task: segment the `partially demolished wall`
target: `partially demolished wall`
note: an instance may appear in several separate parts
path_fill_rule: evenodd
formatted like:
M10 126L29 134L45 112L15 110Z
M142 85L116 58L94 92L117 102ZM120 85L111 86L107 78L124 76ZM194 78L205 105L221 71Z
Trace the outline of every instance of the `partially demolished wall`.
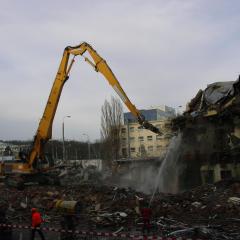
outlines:
M185 165L180 184L182 188L190 188L206 182L211 183L224 179L233 177L238 178L240 177L240 95L240 80L233 82L220 82L209 85L203 92L201 89L188 105L187 110L184 115L174 119L172 122L172 127L174 131L182 131L183 143L182 152L179 161Z

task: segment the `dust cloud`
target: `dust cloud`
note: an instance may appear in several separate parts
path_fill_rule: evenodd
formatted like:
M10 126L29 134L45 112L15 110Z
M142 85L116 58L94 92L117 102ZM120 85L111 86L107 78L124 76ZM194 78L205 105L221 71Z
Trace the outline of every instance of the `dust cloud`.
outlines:
M147 194L153 194L153 195L157 192L171 193L175 193L179 192L179 180L180 176L184 169L183 162L179 161L182 150L182 135L180 132L177 136L173 137L164 156L158 158L160 163L151 165L139 167L134 166L134 162L130 165L129 169L125 174L120 177L119 182L122 187L130 187L138 191L143 192Z

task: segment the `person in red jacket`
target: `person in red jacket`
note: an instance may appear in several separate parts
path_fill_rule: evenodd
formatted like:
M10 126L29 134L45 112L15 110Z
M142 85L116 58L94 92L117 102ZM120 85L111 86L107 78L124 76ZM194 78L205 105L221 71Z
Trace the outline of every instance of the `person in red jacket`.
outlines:
M41 224L43 221L41 215L36 208L32 208L31 212L32 214L32 229L31 240L34 240L35 236L35 234L36 230L39 234L42 240L45 240L44 236L40 228Z
M143 205L146 205L142 208L141 209L141 214L143 221L143 227L142 229L143 235L146 229L148 234L150 231L150 221L152 213L152 210L145 204Z

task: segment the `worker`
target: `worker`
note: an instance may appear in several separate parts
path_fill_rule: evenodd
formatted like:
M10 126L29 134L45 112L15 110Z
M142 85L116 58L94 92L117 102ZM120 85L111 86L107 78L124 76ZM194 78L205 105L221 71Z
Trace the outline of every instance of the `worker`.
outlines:
M32 208L31 210L32 216L32 229L31 240L34 240L35 236L35 234L36 230L39 234L42 240L45 240L44 236L40 228L41 225L43 221L40 213L36 208Z
M67 214L67 213L62 215L61 224L61 228L66 231L65 232L61 232L60 239L63 240L75 240L77 238L75 233L77 222L77 216L76 218L75 214Z
M143 224L142 231L144 235L145 231L146 229L148 234L150 231L150 218L151 220L152 211L150 207L148 207L146 203L145 203L143 207L141 209L141 215L143 220Z

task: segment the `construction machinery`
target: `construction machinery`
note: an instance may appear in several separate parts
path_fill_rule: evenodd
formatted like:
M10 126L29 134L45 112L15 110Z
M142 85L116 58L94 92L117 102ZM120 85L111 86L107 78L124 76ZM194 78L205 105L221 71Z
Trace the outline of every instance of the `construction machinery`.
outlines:
M42 172L50 167L44 152L44 146L52 136L52 125L58 104L64 84L69 78L69 74L77 56L81 56L98 72L102 73L103 75L130 111L137 119L139 123L143 128L148 129L160 135L159 129L149 123L135 106L131 102L122 88L120 84L105 60L87 43L85 42L73 47L69 46L65 48L50 94L42 117L39 124L34 140L29 152L25 157L21 157L21 160L9 163L1 163L1 172L3 175L12 174L10 173L25 175ZM92 60L84 56L84 52L88 52L92 59Z

